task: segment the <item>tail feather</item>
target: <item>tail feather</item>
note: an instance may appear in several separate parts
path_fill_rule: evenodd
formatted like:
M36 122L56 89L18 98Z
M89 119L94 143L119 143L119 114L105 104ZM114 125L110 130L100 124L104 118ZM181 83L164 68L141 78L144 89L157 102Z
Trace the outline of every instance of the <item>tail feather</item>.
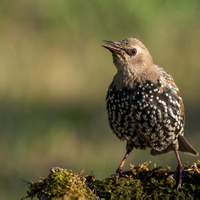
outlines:
M182 152L187 153L194 156L198 156L198 152L193 148L185 138L184 136L179 135L178 138L178 142L179 148L178 150ZM156 156L156 155L160 155L162 154L171 152L173 150L173 146L172 144L170 145L165 149L161 151L158 151L154 149L151 149L151 155Z
M183 152L186 153L190 154L194 156L198 156L198 152L193 148L185 138L184 136L179 135L178 140L179 145L179 149L178 150Z

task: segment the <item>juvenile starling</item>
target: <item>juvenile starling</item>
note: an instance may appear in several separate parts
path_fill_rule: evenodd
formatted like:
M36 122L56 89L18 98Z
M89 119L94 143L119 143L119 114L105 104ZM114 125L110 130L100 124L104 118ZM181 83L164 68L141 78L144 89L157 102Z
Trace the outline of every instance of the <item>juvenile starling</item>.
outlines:
M130 38L117 42L104 40L103 42L107 45L101 45L111 51L113 58L113 62L117 69L117 73L114 77L108 89L106 100L108 117L110 126L114 134L121 140L127 140L126 153L116 172L115 178L116 180L120 177L128 178L126 174L121 170L126 160L133 148L145 150L147 147L151 148L151 154L155 156L160 154L167 153L173 150L175 152L178 163L177 171L173 175L173 177L178 176L177 190L181 187L182 177L184 175L190 176L183 171L183 167L179 157L178 150L193 155L198 155L197 151L190 145L183 135L185 119L183 102L179 90L170 74L165 70L157 65L153 64L153 59L149 52L143 43L134 38Z

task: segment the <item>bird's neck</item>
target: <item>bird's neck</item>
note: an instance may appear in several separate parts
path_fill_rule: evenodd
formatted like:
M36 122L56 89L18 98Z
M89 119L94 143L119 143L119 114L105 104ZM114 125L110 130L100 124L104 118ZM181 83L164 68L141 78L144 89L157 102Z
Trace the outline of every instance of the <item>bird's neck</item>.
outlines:
M148 80L152 82L152 83L156 81L154 80L157 80L158 73L155 67L151 68L142 69L136 66L135 67L123 66L123 68L118 68L118 71L113 80L113 84L115 85L117 90L119 90L124 87L132 88L135 84L140 83L141 85L145 83L147 79Z

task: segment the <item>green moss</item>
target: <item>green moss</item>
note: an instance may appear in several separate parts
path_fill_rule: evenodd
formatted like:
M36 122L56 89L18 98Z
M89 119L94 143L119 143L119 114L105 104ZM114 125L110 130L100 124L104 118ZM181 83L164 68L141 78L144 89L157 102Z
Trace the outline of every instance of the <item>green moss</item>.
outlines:
M58 168L52 168L48 177L46 178L41 178L38 182L34 183L28 183L29 189L27 197L32 197L37 194L38 199L44 195L47 199L54 198L58 198L64 196L64 195L76 197L82 197L94 199L98 197L102 198L115 199L129 199L127 198L136 199L193 199L200 198L200 162L199 160L191 165L186 164L183 166L185 171L192 176L193 180L187 177L183 177L183 182L181 187L177 193L176 188L176 180L167 177L172 173L170 167L167 166L165 170L160 167L150 169L150 162L146 162L138 166L130 165L130 170L125 173L130 177L130 180L123 178L119 178L117 182L114 179L114 174L102 181L98 180L96 177L91 175L83 177L80 176L81 173L76 174L70 170L57 167Z
M51 199L56 198L54 199L61 197L65 195L67 196L80 197L84 197L88 199L92 199L96 197L94 193L87 187L85 183L86 179L85 177L81 177L80 175L82 172L78 173L74 173L72 170L59 168L60 167L56 167L51 169L48 177L46 178L41 178L38 182L34 183L27 183L30 190L30 191L26 192L29 194L26 198L30 197L31 198L35 196L36 194L38 198L46 197L44 198L49 199Z

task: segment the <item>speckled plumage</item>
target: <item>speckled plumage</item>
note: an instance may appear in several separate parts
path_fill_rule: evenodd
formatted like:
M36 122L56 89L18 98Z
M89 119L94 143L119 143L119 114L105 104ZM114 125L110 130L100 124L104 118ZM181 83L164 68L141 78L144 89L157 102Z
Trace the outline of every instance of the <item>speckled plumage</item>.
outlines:
M118 91L113 81L108 90L106 99L107 103L107 108L110 126L113 131L117 136L120 139L129 141L129 145L133 146L140 149L146 149L146 147L152 148L158 151L162 151L163 150L172 143L176 145L178 134L183 135L184 119L183 105L181 97L177 94L178 90L174 87L168 88L163 88L162 82L158 76L155 84L148 80L142 84L136 81L133 88L122 87ZM159 70L163 70L161 67Z
M119 139L127 141L127 152L117 171L117 176L124 176L121 171L125 160L133 148L144 149L147 147L151 148L151 154L156 155L168 152L174 150L175 152L181 151L195 155L197 155L197 153L189 144L183 136L184 132L184 121L185 119L183 102L179 90L170 74L162 68L154 64L152 57L146 47L138 40L134 38L129 38L120 42L104 41L107 44L102 46L112 51L113 57L113 61L117 69L117 73L114 77L112 82L109 87L106 98L107 112L110 126L113 132ZM180 182L178 187L180 187L181 181ZM179 164L181 167L181 162Z

